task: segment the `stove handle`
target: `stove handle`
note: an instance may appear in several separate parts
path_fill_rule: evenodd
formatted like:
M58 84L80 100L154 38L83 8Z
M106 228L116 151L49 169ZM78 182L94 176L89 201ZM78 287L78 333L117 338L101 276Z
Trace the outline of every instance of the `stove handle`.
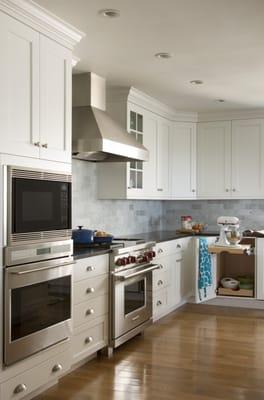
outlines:
M152 265L142 270L130 274L125 276L120 274L114 274L114 276L118 279L122 281L124 281L137 276L145 274L147 272L149 272L155 270L160 269L163 267L159 264L152 264Z
M72 261L68 263L65 263L58 265L43 267L38 268L29 270L19 271L12 271L11 274L18 275L22 275L29 274L34 272L38 272L62 267L75 264L77 262Z

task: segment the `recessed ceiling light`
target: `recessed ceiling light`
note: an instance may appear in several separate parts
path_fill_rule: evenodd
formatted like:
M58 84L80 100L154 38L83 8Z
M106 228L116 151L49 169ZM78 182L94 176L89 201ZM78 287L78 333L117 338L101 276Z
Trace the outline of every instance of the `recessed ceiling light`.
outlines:
M113 18L119 17L120 15L120 11L116 9L103 9L99 11L99 14L104 17Z
M216 101L220 103L224 103L226 101L223 99L216 99Z
M156 53L155 56L156 58L161 59L168 59L172 57L173 55L171 53L165 52L159 52L161 53Z
M194 85L202 85L203 83L203 81L198 79L194 80L191 80L190 83Z

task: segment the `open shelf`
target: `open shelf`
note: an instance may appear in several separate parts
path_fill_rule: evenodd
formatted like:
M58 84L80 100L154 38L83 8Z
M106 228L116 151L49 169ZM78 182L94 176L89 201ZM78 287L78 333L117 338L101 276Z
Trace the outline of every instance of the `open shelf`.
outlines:
M241 289L235 290L227 288L219 287L218 290L218 295L222 296L226 296L243 297L254 297L254 290L252 289Z
M250 251L251 247L251 245L249 244L243 244L239 247L226 246L222 246L212 245L208 246L208 251L211 253L217 254L225 252L227 252L231 254L244 254Z

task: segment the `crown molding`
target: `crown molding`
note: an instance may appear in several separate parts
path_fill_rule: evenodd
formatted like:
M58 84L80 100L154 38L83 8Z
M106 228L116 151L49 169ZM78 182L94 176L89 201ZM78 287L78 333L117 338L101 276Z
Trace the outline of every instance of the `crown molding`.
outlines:
M250 119L255 118L264 118L264 109L238 109L236 110L217 111L207 112L198 112L198 122L223 121L230 120Z
M72 49L86 34L69 24L31 0L0 0L0 10L13 17L54 40L66 47Z
M184 112L175 110L152 97L148 95L133 87L109 87L107 91L107 96L111 102L129 102L138 105L147 110L155 113L159 115L172 121L187 122L197 122L197 113L191 112Z

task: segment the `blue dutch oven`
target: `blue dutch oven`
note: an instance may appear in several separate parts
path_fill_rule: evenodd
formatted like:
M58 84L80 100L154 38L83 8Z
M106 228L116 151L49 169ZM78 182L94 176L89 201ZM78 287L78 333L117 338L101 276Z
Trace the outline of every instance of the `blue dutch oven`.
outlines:
M83 229L83 226L78 226L78 229L74 229L72 232L72 238L74 242L74 244L88 244L93 243L94 237L94 232L93 230Z

